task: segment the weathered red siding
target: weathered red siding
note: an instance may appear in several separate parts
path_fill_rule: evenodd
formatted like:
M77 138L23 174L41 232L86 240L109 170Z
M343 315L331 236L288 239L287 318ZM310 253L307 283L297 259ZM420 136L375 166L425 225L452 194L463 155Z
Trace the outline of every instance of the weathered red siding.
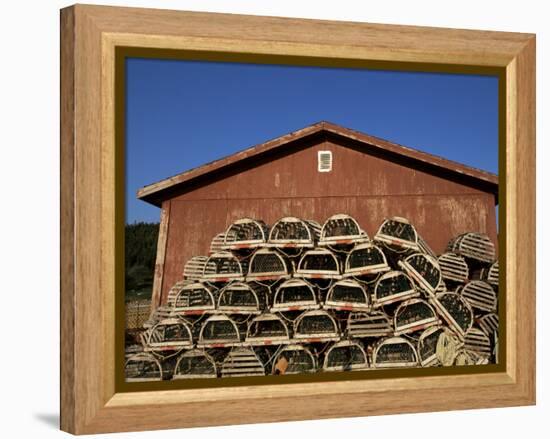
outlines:
M361 151L326 140L281 157L263 160L251 167L231 173L222 178L173 196L169 199L170 211L162 287L163 301L170 287L181 278L184 264L191 256L207 254L212 237L225 230L232 221L242 217L260 218L271 224L281 217L290 215L315 220L322 224L333 213L347 213L355 217L366 232L372 237L383 219L390 216L402 216L408 218L437 253L442 252L451 237L466 231L484 231L497 243L494 195L465 184L405 163L371 155ZM317 154L318 150L330 150L333 154L333 171L326 173L317 172Z

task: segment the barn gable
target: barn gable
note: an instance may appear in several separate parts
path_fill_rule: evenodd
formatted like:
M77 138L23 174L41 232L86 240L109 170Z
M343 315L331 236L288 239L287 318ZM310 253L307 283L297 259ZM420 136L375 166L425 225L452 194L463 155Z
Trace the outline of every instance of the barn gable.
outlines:
M394 163L467 186L473 187L494 194L496 202L498 193L498 177L491 173L460 164L413 149L327 122L320 122L310 126L244 150L229 156L187 171L177 175L141 188L138 192L138 198L160 207L163 200L167 199L221 179L253 169L280 158L325 143L338 145Z

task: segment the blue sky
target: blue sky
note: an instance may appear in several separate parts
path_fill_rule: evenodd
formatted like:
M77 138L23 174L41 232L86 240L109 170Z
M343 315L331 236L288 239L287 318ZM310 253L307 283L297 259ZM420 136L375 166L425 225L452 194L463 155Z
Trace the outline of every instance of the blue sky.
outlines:
M485 170L498 173L498 77L492 76L464 75L269 65L129 58L126 62L126 222L159 220L160 210L136 198L136 191L141 187L319 121L325 120Z

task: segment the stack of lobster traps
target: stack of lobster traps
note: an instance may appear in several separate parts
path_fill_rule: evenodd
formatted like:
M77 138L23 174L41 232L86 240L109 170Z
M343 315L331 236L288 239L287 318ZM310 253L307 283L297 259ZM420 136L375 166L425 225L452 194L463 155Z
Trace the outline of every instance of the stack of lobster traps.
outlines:
M386 218L371 238L354 218L346 214L330 216L322 225L312 220L285 216L270 227L264 221L248 218L239 219L213 238L207 255L194 256L183 266L183 276L169 291L166 303L154 310L141 333L142 352L128 353L126 364L127 381L173 380L366 370L411 367L434 367L496 363L498 356L498 298L499 276L494 244L482 233L465 233L451 240L445 253L437 256L407 219L398 217Z

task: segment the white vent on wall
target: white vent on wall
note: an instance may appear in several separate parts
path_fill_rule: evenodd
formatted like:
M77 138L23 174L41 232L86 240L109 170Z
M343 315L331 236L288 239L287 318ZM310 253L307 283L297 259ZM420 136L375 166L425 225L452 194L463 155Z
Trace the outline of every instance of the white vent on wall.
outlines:
M332 152L330 151L318 151L318 172L330 172L332 169Z

